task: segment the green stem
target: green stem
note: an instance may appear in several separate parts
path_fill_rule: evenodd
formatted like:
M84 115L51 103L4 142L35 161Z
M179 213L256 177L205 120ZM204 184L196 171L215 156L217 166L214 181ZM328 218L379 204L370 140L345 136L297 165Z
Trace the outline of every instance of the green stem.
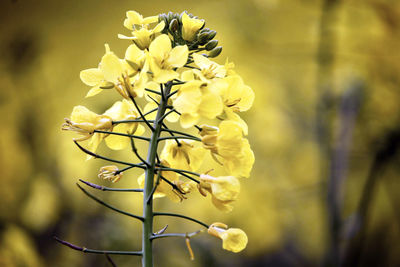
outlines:
M167 101L161 98L157 114L152 127L152 134L150 139L148 151L147 162L150 165L146 168L145 175L145 181L143 203L143 214L144 222L143 220L142 243L142 251L143 255L142 260L142 267L153 267L152 245L153 227L153 201L151 197L150 197L152 193L154 184L154 178L156 162L157 149L158 145L158 138L160 137L162 126L162 120L166 111L167 107ZM168 95L171 88L170 84L166 86L165 95Z

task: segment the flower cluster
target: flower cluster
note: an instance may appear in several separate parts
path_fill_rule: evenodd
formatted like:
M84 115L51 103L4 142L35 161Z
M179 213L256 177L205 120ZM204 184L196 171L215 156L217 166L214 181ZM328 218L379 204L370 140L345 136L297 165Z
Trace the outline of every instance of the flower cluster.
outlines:
M247 139L248 127L239 114L250 109L254 100L254 92L234 70L234 64L228 61L222 65L210 59L219 55L223 49L214 38L217 32L206 28L204 21L185 12L178 14L169 13L157 16L145 17L134 11L128 11L123 25L132 32L130 36L118 35L122 39L130 40L131 44L127 48L123 58L117 56L106 43L105 52L97 67L84 70L80 73L81 81L91 87L86 96L91 97L108 90L113 89L122 96L122 100L115 103L101 115L97 114L82 106L75 106L70 118L66 119L62 129L76 132L83 136L73 140L77 142L89 140L86 151L90 151L89 158L96 157L96 149L103 140L108 147L115 150L122 150L130 145L140 163L126 163L129 167L120 171L116 165L102 167L98 177L115 182L121 179L123 172L135 166L141 168L146 172L138 178L139 187L143 188L144 201L154 198L166 197L176 202L186 199L191 191L197 191L204 196L211 195L211 200L215 207L224 212L230 212L240 193L240 178L249 177L254 161L254 156ZM235 252L241 251L247 245L247 237L241 229L227 229L225 224L215 223L208 227L208 233L223 239L223 248ZM225 169L226 176L212 176L209 168L202 166L205 159L209 155ZM135 140L150 141L146 160L140 155L135 146ZM194 135L177 130L171 130L167 124L176 123L183 129L196 128L199 134ZM157 145L165 143L159 156L157 152ZM150 138L144 136L146 129L152 134ZM125 163L121 161L109 160L118 163ZM139 103L145 103L142 108Z

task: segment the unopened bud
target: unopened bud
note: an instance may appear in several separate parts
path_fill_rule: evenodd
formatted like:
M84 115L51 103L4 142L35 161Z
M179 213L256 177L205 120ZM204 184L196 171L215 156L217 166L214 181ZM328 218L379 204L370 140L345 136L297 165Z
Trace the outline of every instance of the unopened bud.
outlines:
M197 37L199 44L203 44L207 43L208 39L209 41L208 36L208 32L202 32L204 33L199 33Z
M211 50L208 56L208 57L213 58L219 56L222 51L222 46L218 46Z
M209 30L208 36L208 40L211 40L216 36L217 32L213 30L211 30L210 32Z
M208 28L203 28L201 31L200 29L200 33L208 32L211 30Z
M208 42L205 47L207 51L209 51L216 47L218 44L218 40L212 40Z
M169 27L170 31L174 32L178 30L179 24L178 20L176 19L174 19L170 22Z

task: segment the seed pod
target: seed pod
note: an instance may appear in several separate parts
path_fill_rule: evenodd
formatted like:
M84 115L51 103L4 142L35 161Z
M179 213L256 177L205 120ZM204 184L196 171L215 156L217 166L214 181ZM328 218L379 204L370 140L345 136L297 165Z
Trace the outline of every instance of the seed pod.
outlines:
M205 46L206 50L209 51L216 47L218 44L218 40L212 40L208 42Z
M209 57L213 58L218 56L222 51L222 46L217 46L219 47L216 47L212 50L210 52L208 56Z
M169 27L170 31L174 32L178 30L179 24L178 20L176 19L174 19L170 22Z

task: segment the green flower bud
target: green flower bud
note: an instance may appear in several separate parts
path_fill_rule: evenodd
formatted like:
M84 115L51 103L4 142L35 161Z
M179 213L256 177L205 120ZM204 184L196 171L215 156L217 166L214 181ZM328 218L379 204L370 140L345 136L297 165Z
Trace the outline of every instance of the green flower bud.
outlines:
M178 20L176 19L174 19L170 22L169 27L170 31L174 32L178 30L179 24Z
M211 30L208 28L204 28L199 32L201 33L205 32L209 32Z
M218 46L211 50L208 56L208 57L213 58L218 56L222 51L222 46Z
M216 47L218 44L218 40L212 40L208 42L205 46L206 50L209 51Z
M210 32L209 30L208 36L208 40L211 40L216 36L217 32L213 30L211 30Z
M198 43L202 45L206 43L207 43L208 39L208 32L204 32L197 35L197 37Z
M171 21L173 18L173 14L170 10L170 13L169 11L167 15L168 21Z

